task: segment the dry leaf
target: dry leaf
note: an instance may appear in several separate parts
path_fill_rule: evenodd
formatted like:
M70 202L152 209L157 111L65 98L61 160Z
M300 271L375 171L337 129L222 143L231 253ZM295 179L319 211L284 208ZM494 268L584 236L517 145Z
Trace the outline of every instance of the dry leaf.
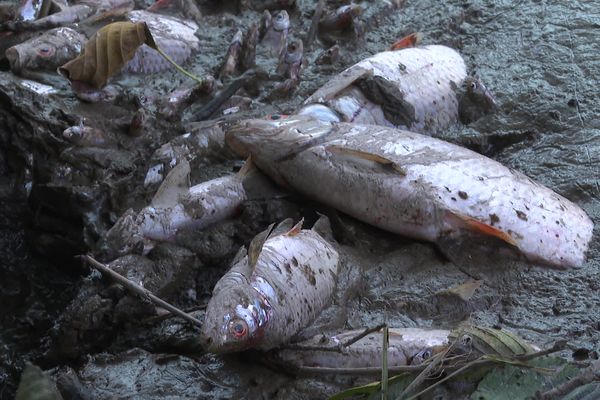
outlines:
M80 81L88 84L97 89L101 88L106 85L108 79L121 71L125 64L133 58L139 47L145 43L151 47L156 48L153 38L145 22L134 23L130 22L115 22L102 28L91 37L86 44L83 53L59 68L58 72L72 81Z
M464 301L468 301L474 294L477 289L483 284L483 280L471 280L459 285L458 285L446 290L440 292L440 294L449 294L457 296Z

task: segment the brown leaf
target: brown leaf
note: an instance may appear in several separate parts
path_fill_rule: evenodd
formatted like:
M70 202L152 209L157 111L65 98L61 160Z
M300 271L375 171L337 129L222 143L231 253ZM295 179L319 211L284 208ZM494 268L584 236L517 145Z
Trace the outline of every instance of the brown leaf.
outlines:
M138 48L145 43L154 48L157 47L145 22L134 23L130 22L115 22L102 28L91 37L86 44L83 53L73 60L58 68L58 72L72 81L80 81L88 84L97 89L101 88L106 85L108 79L121 71L125 64L133 58Z

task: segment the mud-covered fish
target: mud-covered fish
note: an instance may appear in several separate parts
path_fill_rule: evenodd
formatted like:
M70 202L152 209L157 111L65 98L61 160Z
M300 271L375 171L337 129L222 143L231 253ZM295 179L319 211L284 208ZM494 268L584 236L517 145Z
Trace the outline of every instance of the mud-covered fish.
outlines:
M305 106L300 109L299 114L311 115L319 119L391 126L427 134L436 133L458 122L459 114L459 100L457 93L467 77L466 65L458 52L445 46L437 45L430 45L422 47L382 52L363 60L340 73L319 89L304 102ZM485 97L484 101L494 101Z
M22 43L9 48L5 53L10 65L12 72L18 74L24 71L50 70L54 71L58 67L76 57L82 50L85 44L86 40L85 36L70 28L60 27L48 31L39 36L28 40Z
M311 230L301 229L301 223L291 228L291 220L286 220L267 237L272 227L257 236L249 246L248 254L242 249L234 261L232 267L219 281L214 288L212 297L207 307L201 339L206 350L213 352L232 352L252 348L268 350L286 343L313 320L330 301L335 286L338 267L338 252L322 235L328 236L329 223L323 216Z
M392 232L438 243L442 249L461 240L467 243L489 238L499 239L519 250L530 261L558 267L573 267L582 265L592 235L593 223L583 210L575 204L522 174L482 155L450 143L419 134L388 127L342 123L335 124L294 117L279 121L255 120L244 121L226 134L226 141L238 154L250 155L259 168L276 181L370 224Z
M142 22L146 22L157 45L171 58L178 64L182 64L190 58L193 53L199 49L199 39L194 35L199 26L194 22L173 17L140 10L128 12L127 17L132 23ZM139 73L154 73L172 68L172 65L167 61L155 50L144 44L137 51L133 59L124 67L124 71Z
M318 24L319 32L323 32L340 31L348 28L353 27L356 37L359 38L364 35L364 29L362 21L360 21L360 16L362 13L362 9L361 5L351 4L342 6L333 11L323 15Z
M242 30L238 30L234 36L226 54L225 60L222 66L219 74L219 78L222 79L228 76L234 75L237 70L238 63L240 55L243 45L243 34Z
M303 59L303 43L301 39L290 40L286 48L286 51L281 54L277 69L277 73L282 75L286 78L298 81L300 78L300 71Z
M356 368L381 367L382 363L381 357L383 352L383 330L372 332L340 351L323 350L327 348L336 349L341 345L359 336L365 330L350 330L331 336L321 334L304 341L296 343L294 348L278 350L275 356L278 362L287 367L295 368L310 367L335 368ZM449 344L450 330L410 328L389 328L388 367L411 365L419 365L425 360L446 349Z
M261 23L261 29L262 33L261 38L261 43L269 48L273 54L279 55L285 47L290 25L289 14L284 10L277 11L272 14L268 11L265 10L263 16Z
M117 141L115 137L107 133L103 130L87 125L82 122L80 125L73 126L68 128L63 131L63 137L74 145L81 147L96 147L109 148L117 146Z

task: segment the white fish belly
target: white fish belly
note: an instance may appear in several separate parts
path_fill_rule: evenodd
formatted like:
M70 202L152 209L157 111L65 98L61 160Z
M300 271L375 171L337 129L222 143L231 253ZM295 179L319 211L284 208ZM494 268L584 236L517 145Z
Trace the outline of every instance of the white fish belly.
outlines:
M267 298L272 308L273 317L266 332L260 348L267 350L286 342L312 321L330 301L336 284L338 253L334 248L315 232L310 230L302 230L298 235L280 235L268 240L264 245L250 283Z

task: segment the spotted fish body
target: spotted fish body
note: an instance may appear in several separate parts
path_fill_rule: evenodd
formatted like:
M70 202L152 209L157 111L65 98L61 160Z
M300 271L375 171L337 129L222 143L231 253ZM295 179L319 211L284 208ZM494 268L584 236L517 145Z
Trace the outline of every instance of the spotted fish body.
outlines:
M286 233L272 234L264 243L253 266L252 243L247 257L239 255L231 270L224 275L214 288L212 297L208 305L202 333L202 340L205 348L212 352L227 352L238 351L250 348L268 350L286 343L313 320L329 302L335 288L338 264L338 252L315 230L302 230L297 226ZM324 224L321 219L317 224Z
M190 58L193 53L199 49L199 39L194 35L198 27L194 22L154 13L141 10L136 10L128 13L128 19L132 22L146 22L152 34L157 45L171 58L178 64L182 64ZM135 55L124 68L124 71L138 73L154 73L173 68L173 66L167 61L155 50L144 44L137 51Z
M374 332L369 334L347 347L342 352L318 350L316 348L330 347L335 348L361 334L365 330L350 330L332 336L318 335L305 341L297 343L297 348L280 350L276 352L276 357L279 362L286 366L294 368L310 367L333 368L352 368L381 367L382 363L381 356L383 352L383 331ZM409 328L389 328L388 365L390 367L421 364L425 360L445 349L449 343L450 331L444 330Z
M278 182L375 226L396 233L441 244L452 238L461 239L471 234L500 239L516 248L531 261L558 267L573 267L582 265L592 236L593 223L583 210L572 202L525 176L473 151L430 137L393 128L342 123L334 124L296 117L280 121L252 120L243 122L226 134L227 143L240 154L249 154L260 169Z
M325 104L341 121L397 127L417 132L429 134L438 132L458 122L458 102L456 90L467 76L466 64L460 54L451 48L440 45L430 45L422 47L382 52L363 60L340 73L313 94L304 102L305 106L300 110L299 114L311 114L313 104ZM398 90L404 101L402 113L408 114L402 122L392 121L385 115L383 107L370 100L358 84L361 79L372 76L385 78L393 88ZM399 109L391 111L400 113Z

